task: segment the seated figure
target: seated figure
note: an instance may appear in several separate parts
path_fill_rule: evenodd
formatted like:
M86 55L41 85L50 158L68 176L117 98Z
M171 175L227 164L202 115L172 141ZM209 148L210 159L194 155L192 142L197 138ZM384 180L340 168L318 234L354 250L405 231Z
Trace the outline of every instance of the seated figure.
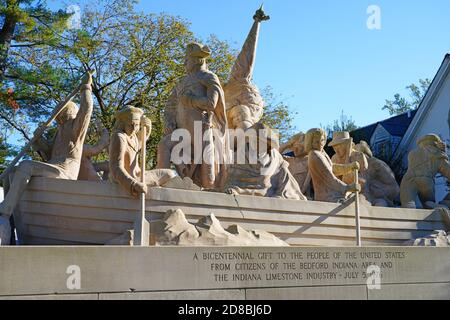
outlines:
M145 183L142 183L140 179L141 170L139 164L139 153L142 143L140 130L142 126L146 126L147 130L145 140L149 138L151 131L151 121L143 115L143 110L129 106L116 113L116 123L111 138L109 150L110 160L109 164L110 170L110 180L119 184L125 190L135 197L142 193L147 193L147 186L162 186L177 175L171 169L158 169L145 172Z
M310 195L310 191L311 177L308 170L308 155L305 150L305 134L301 132L295 135L285 144L281 146L280 151L282 154L287 150L291 150L294 156L283 155L285 160L289 163L289 169L299 185L303 194Z
M308 153L308 165L313 184L314 192L314 198L316 201L331 202L339 202L345 200L347 192L360 191L361 188L359 184L347 184L336 177L333 172L333 164L328 154L323 150L327 140L325 131L319 127L308 131L305 138L305 148ZM356 169L360 166L355 163L352 164L352 169Z
M368 167L368 162L366 156L361 152L354 149L354 145L350 136L349 132L344 131L342 132L333 132L333 140L328 145L334 149L335 153L331 158L333 165L333 171L336 176L346 184L350 184L355 182L354 164L356 161L359 165L359 182L363 187L365 182L363 178L364 174Z
M44 177L73 180L77 180L80 168L83 146L93 109L93 103L91 93L92 76L89 73L83 78L80 95L80 109L74 102L69 102L64 110L60 113L56 119L58 126L55 138L53 144L41 146L47 148L46 153L50 155L48 163L27 160L20 163L6 181L6 186L7 193L5 199L0 205L0 214L7 217L11 216L21 196L25 190L29 182L31 177ZM41 136L44 129L40 127L35 131L35 136ZM41 143L46 144L42 140Z
M257 123L247 130L255 135L248 135L252 141L246 142L244 151L239 148L235 154L234 164L230 165L229 168L225 185L225 192L232 194L253 195L267 197L273 197L297 200L307 200L305 196L302 194L297 182L288 169L289 164L284 160L278 149L279 146L277 138L270 128L261 123ZM239 163L240 152L245 152L245 163ZM251 158L254 157L257 163L252 163ZM251 139L252 136L258 139ZM261 146L265 147L263 151Z
M99 175L99 171L103 171L103 177L107 177L109 172L109 162L105 161L97 163L92 163L92 157L96 156L102 152L109 147L109 131L98 121L97 126L98 132L101 133L99 141L94 145L84 144L80 170L78 180L95 181L99 181L103 180Z
M363 175L366 182L365 186L363 189L363 193L366 197L374 206L389 207L394 207L394 202L398 197L400 192L400 188L390 167L383 161L373 156L372 152L369 146L365 141L362 141L354 147L355 149L360 152L364 153L368 160L368 168Z
M402 180L400 188L400 195L402 207L409 208L416 208L416 198L418 198L424 208L428 209L432 209L436 207L434 179L438 172L450 180L450 165L449 158L446 152L446 145L436 134L428 134L417 141L418 148L410 152L408 156L408 169Z

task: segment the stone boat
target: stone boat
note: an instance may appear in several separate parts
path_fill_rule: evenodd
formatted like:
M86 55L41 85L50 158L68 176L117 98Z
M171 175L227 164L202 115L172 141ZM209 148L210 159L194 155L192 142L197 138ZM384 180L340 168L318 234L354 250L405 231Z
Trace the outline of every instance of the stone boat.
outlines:
M354 200L341 204L299 201L249 196L238 196L216 193L164 188L150 188L147 196L146 205L146 217L148 221L160 220L169 209L182 209L190 223L212 213L219 219L224 227L236 224L244 228L266 231L294 246L355 246L355 213ZM33 178L24 194L14 215L19 241L21 245L103 245L122 235L132 228L134 222L140 214L140 201L129 196L116 185L105 182L95 182L73 181L44 178ZM448 230L442 210L424 210L372 207L360 206L362 246L399 246L412 239L429 236L434 230Z

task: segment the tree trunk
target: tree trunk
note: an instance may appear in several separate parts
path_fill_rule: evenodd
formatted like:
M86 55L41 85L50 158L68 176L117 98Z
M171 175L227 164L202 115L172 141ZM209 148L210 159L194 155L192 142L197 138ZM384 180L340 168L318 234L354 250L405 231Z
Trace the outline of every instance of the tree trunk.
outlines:
M17 22L17 18L13 16L6 15L4 23L0 32L0 81L3 81L4 74L7 66L7 60L9 51L16 26ZM18 5L16 1L11 1L7 1L8 5L15 5L10 3L11 2L13 3L16 2L16 6Z

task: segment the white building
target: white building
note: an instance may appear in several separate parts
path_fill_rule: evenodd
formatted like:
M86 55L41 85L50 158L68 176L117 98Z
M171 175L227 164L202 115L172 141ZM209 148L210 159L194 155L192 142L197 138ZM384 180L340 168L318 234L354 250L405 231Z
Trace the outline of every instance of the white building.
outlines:
M398 146L393 156L393 160L402 161L403 166L406 168L408 163L407 159L408 153L417 147L416 142L419 138L427 134L433 133L439 135L443 141L447 141L447 145L450 145L450 54L447 54L433 81ZM436 179L436 201L441 201L450 190L447 186L446 178L439 176Z

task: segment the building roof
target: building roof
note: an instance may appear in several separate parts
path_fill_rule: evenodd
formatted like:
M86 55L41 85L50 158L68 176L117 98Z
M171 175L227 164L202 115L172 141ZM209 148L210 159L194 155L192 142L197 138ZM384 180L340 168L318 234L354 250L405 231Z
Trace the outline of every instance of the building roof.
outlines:
M403 137L418 110L414 110L409 112L383 120L358 129L351 132L351 134L354 139L355 143L357 143L363 140L367 142L370 142L372 136L377 126L380 125L393 136Z
M442 63L430 86L420 104L417 110L416 114L407 130L403 136L399 146L394 154L393 160L395 160L402 156L403 150L413 141L414 135L429 112L433 105L434 100L438 94L441 89L443 84L450 73L450 54L446 54Z

